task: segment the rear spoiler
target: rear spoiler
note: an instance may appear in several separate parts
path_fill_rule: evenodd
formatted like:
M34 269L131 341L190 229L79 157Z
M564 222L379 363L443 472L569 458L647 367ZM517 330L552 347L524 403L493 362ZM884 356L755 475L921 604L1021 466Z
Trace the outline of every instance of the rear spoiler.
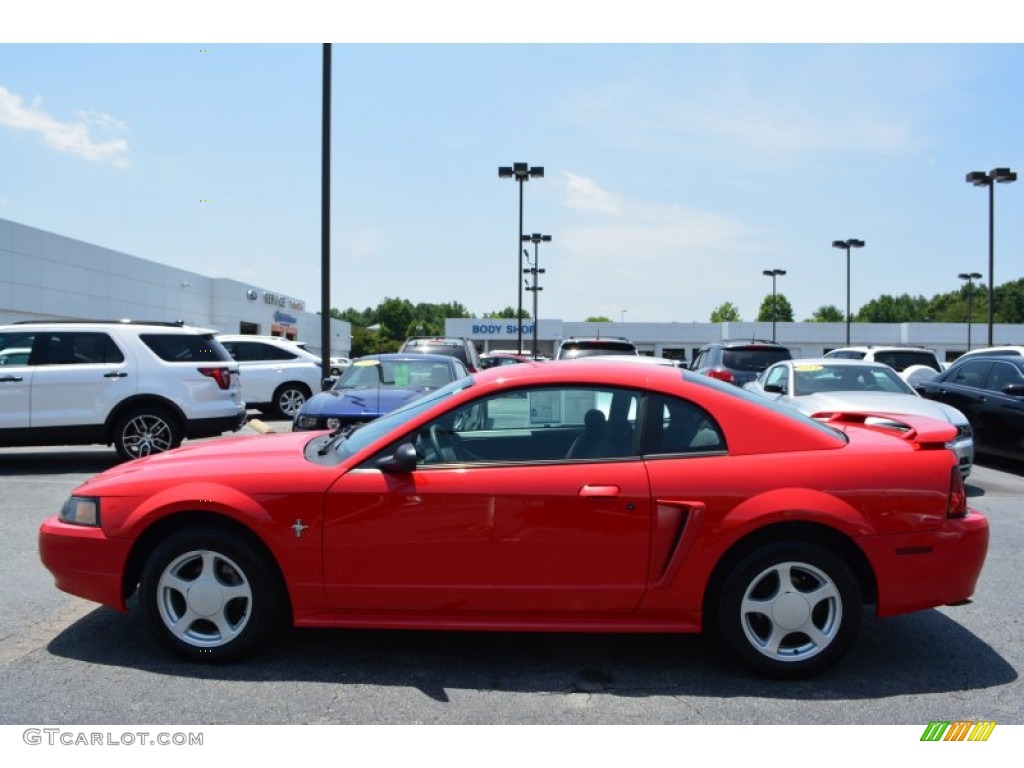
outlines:
M945 448L956 437L957 429L948 422L924 416L900 414L863 412L832 412L815 414L813 418L835 427L840 428L852 425L899 436L919 449Z

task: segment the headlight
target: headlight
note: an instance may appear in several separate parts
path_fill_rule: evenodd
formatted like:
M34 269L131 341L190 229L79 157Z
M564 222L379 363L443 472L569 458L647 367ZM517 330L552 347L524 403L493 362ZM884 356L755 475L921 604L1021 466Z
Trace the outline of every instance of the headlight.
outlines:
M300 415L296 418L295 427L299 429L317 429L319 426L317 417L306 415Z
M100 526L100 502L99 498L79 497L70 497L63 505L58 516L61 521L70 524L89 526Z

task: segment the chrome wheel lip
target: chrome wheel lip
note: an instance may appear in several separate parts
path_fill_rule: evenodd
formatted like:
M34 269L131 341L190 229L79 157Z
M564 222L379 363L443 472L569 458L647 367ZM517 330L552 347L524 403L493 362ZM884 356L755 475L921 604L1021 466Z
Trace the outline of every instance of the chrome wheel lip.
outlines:
M156 587L156 605L162 622L170 634L179 641L193 647L213 649L227 645L242 634L252 619L253 595L252 585L242 569L230 558L220 552L206 549L197 549L180 554L163 569Z
M843 623L843 602L838 586L826 572L808 563L790 560L776 563L766 568L751 580L744 592L740 605L740 624L750 647L771 660L782 663L804 662L824 652L837 639Z

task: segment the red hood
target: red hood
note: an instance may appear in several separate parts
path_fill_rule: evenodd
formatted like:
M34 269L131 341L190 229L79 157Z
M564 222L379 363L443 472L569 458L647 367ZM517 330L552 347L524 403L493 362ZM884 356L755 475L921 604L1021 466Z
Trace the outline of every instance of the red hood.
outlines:
M250 486L264 484L273 476L276 489L283 478L288 478L288 487L312 490L317 487L324 489L342 473L338 466L327 467L307 461L304 457L304 448L317 434L306 432L221 438L195 443L167 452L123 463L96 476L81 486L91 493L133 494L138 485L151 490L154 484L164 486L177 481L199 482L209 480Z

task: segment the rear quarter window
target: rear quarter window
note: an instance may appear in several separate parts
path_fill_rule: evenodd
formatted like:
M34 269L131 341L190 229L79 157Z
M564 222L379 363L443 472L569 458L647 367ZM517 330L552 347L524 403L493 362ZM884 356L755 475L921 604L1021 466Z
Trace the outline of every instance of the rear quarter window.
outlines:
M222 344L211 335L147 333L139 335L141 340L158 358L168 362L232 362L232 358Z

